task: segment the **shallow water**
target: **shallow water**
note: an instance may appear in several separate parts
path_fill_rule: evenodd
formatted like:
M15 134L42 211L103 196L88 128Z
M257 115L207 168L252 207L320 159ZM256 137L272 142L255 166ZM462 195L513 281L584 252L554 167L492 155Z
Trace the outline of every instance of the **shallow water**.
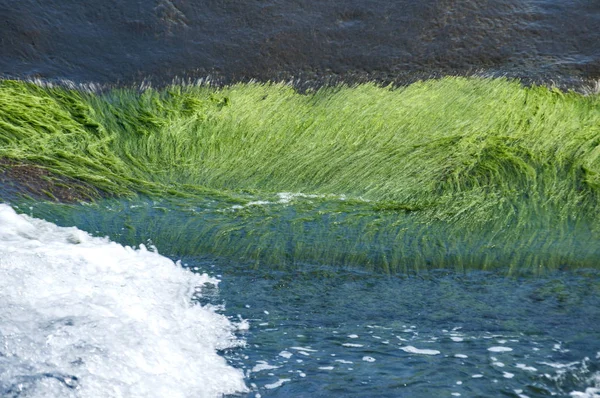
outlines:
M600 276L596 270L553 271L542 275L506 276L506 272L460 271L452 269L426 270L410 277L384 275L356 269L307 264L283 267L273 264L250 265L244 262L202 254L178 255L176 250L187 237L175 233L180 226L175 222L159 227L147 223L148 217L122 217L120 227L109 211L91 213L88 206L65 206L38 203L31 207L21 204L20 209L33 214L42 214L61 225L77 219L76 226L102 237L107 232L119 243L132 245L138 235L127 232L152 227L143 234L162 236L158 249L197 274L206 273L221 280L218 286L207 286L192 299L206 309L216 309L235 323L246 325L236 335L247 344L220 350L230 365L244 372L244 381L250 392L243 396L415 396L496 396L500 394L518 397L573 396L595 397L600 387ZM132 270L129 277L134 279L150 273L154 282L160 284L154 271ZM54 374L69 374L70 366L59 362ZM88 375L78 375L78 383L85 386ZM21 370L21 377L32 377L32 370ZM85 390L73 389L74 396L85 396ZM30 324L31 333L46 333ZM162 212L178 212L175 208L163 208ZM44 345L42 336L32 344ZM50 353L46 361L56 361ZM169 243L168 230L174 238ZM127 294L137 294L133 288Z

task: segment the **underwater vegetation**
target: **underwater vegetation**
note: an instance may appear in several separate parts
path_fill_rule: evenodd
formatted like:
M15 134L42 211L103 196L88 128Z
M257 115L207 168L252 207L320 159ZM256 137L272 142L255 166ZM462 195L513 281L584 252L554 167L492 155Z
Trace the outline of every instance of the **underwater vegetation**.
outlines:
M374 84L328 87L301 93L284 84L245 83L218 88L205 85L173 86L158 90L115 89L93 92L14 81L0 81L0 159L32 164L69 181L79 181L96 203L90 206L46 205L65 209L65 222L109 207L114 210L115 223L131 218L131 241L144 237L144 226L160 232L160 224L178 222L182 255L191 250L249 261L254 266L317 263L359 267L391 273L410 273L433 268L505 269L509 272L538 272L567 268L596 268L600 257L599 204L600 182L600 96L558 91L544 87L523 87L517 80L449 77L415 83L405 87L381 87ZM172 211L157 211L163 204ZM140 207L154 210L140 214Z

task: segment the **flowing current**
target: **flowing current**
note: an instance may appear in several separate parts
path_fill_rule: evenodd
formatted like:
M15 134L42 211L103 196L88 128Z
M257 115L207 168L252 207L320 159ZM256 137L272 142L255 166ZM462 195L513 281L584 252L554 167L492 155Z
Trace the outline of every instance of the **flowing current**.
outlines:
M192 301L200 297L203 285L217 285L217 279L187 271L178 264L142 246L138 249L122 246L105 238L95 238L76 228L64 228L45 221L18 214L8 205L0 204L0 397L57 397L212 397L246 390L242 372L228 365L216 351L243 345L234 335L235 330L246 324L235 325L209 305L203 306Z
M0 204L0 397L198 397L237 396L250 397L331 396L364 397L497 396L533 397L564 396L596 398L600 395L599 281L595 271L556 273L536 278L512 278L483 271L438 273L407 278L309 265L287 270L248 267L244 264L195 255L180 256L175 249L181 240L190 245L192 230L166 240L166 236L183 228L177 208L165 210L169 218L161 219L153 208L146 209L159 224L150 225L144 216L128 228L123 211L100 206L79 205L62 214L58 207L36 203L33 207L19 206L18 210L65 225L76 225L101 236L105 233L121 244L15 212L9 205ZM147 242L151 237L170 258L182 258L183 265L157 253L152 245L131 249L132 242ZM117 211L122 223L109 217ZM134 229L141 235L126 236Z

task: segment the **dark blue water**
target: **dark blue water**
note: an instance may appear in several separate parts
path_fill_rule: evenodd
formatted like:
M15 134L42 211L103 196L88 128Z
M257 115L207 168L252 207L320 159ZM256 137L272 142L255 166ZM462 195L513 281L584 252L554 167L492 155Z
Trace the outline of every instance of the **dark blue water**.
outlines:
M241 269L234 264L221 264L213 268L205 263L195 265L222 275L222 283L214 301L226 304L226 313L248 319L252 328L244 335L248 348L226 354L233 364L246 370L248 383L263 396L383 396L387 397L476 396L562 396L598 385L600 361L600 275L596 272L558 273L539 278L511 278L484 272L435 274L422 278L398 278L347 271L326 271L308 266L293 272L276 272Z
M134 0L101 2L74 0L49 1L27 0L0 0L0 76L72 80L80 83L131 84L149 80L160 84L178 78L210 77L212 81L230 82L249 79L291 81L300 86L312 86L330 82L358 82L368 80L403 83L433 76L452 74L479 74L506 75L550 84L577 85L580 79L599 79L600 72L600 2L593 0L496 0L492 1L402 0L291 1L283 0L244 1L240 0Z

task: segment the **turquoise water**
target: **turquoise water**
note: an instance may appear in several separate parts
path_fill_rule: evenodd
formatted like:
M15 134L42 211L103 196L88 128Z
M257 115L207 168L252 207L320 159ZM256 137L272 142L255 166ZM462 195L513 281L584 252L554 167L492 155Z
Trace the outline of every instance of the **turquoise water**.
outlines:
M191 223L190 208L180 205L140 200L135 202L110 202L98 205L69 206L43 203L20 203L19 211L65 226L74 225L97 236L108 235L113 240L125 245L156 245L158 251L197 273L206 273L221 280L218 287L205 289L196 299L201 305L212 305L233 321L247 320L249 327L236 334L246 342L245 347L224 348L221 353L231 365L243 371L250 392L242 396L325 396L381 396L386 397L501 396L527 397L570 396L596 397L600 386L600 275L597 270L581 269L507 275L505 270L488 271L447 268L414 271L394 276L351 267L332 266L323 261L272 265L265 256L259 263L233 255L219 256L198 244L196 237L212 220Z

